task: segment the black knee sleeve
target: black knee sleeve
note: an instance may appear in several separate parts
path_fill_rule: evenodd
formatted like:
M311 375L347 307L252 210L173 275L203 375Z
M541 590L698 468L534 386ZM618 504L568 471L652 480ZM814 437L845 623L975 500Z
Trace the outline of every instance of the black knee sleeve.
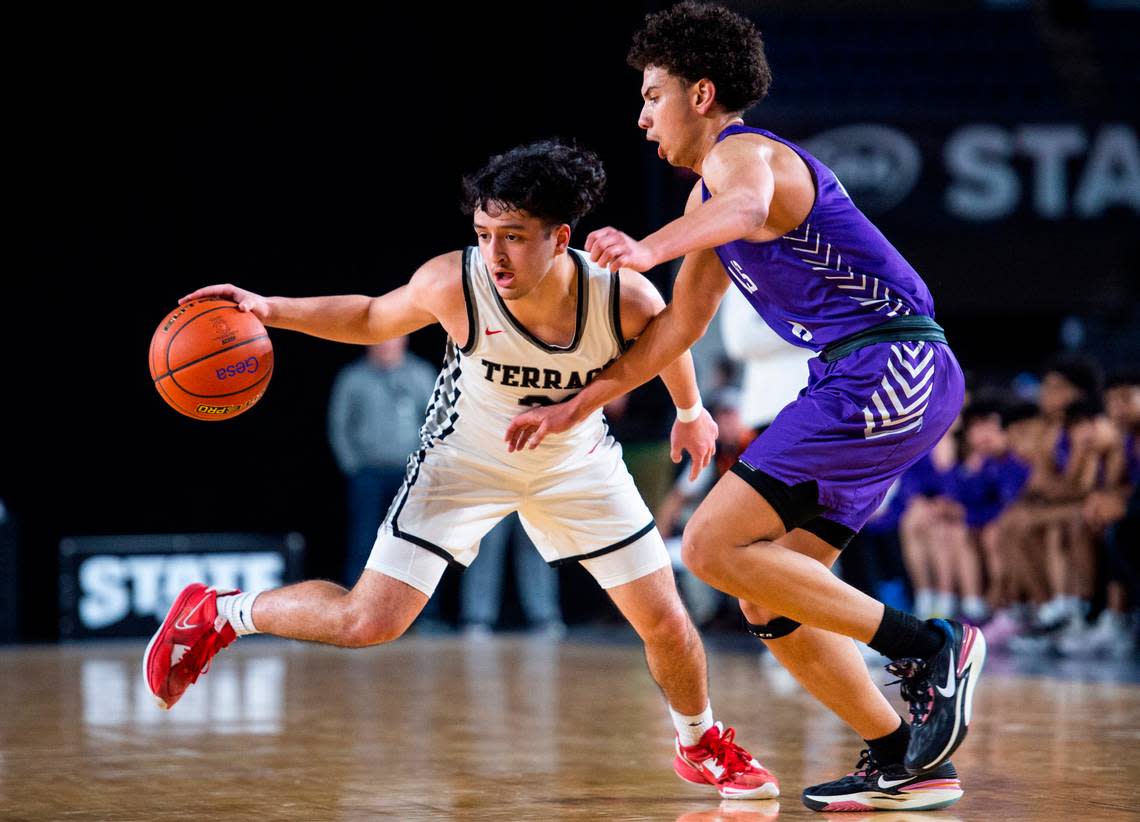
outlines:
M788 635L800 627L801 623L785 617L778 617L765 624L756 624L745 621L746 626L749 633L758 638L765 640L782 638Z

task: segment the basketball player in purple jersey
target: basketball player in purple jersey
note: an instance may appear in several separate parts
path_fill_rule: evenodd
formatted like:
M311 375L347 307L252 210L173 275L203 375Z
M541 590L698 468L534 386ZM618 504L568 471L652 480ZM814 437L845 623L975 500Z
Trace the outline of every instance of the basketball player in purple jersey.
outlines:
M759 33L749 21L721 7L686 2L650 16L634 40L628 62L643 73L641 126L664 160L700 174L682 216L639 242L612 227L591 233L585 246L599 265L644 271L684 254L670 305L651 322L636 344L584 390L563 404L521 413L507 430L508 449L531 448L656 374L702 336L728 286L738 287L770 326L787 341L820 352L810 363L810 383L715 486L684 530L683 557L690 570L711 585L739 598L752 630L807 689L848 723L868 744L854 773L804 790L803 801L814 810L931 809L950 805L963 794L950 756L967 733L973 693L985 656L985 641L978 629L941 619L924 622L884 605L834 577L829 567L881 502L894 479L933 447L957 416L964 395L963 375L934 318L932 297L917 273L852 203L835 175L806 151L767 131L745 126L741 115L766 94L771 78ZM910 707L911 723L903 721L873 683L851 637L889 657Z

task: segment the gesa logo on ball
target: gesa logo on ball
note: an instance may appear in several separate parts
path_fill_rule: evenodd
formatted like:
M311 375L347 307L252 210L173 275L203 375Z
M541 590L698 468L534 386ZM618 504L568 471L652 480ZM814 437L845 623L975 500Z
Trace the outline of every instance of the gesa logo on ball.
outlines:
M216 369L216 379L223 380L241 374L247 373L252 374L257 372L259 368L259 363L258 358L253 355L247 358L222 368Z

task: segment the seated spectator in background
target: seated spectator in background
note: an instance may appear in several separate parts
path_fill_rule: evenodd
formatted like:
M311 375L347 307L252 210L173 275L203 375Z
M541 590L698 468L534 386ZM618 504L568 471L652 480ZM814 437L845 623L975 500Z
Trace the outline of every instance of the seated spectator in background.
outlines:
M959 540L953 531L964 527L964 509L953 497L954 470L958 462L957 431L960 425L959 419L933 449L904 473L899 479L904 505L899 524L903 558L914 590L914 613L920 619L939 617L952 618L957 608L955 574L958 563L952 554Z
M1125 373L1110 379L1105 390L1106 414L1119 438L1119 460L1108 469L1108 481L1118 477L1117 482L1103 489L1093 491L1085 500L1082 510L1083 522L1100 542L1106 583L1106 603L1095 624L1087 632L1075 632L1061 643L1060 650L1069 655L1106 655L1119 658L1130 654L1135 646L1136 621L1135 612L1140 603L1140 373Z
M1028 479L1030 467L1013 452L999 406L995 403L974 402L964 410L962 416L962 435L964 456L954 470L952 494L964 510L964 528L954 532L962 542L951 553L957 559L961 601L961 616L978 624L990 617L990 608L983 594L983 570L981 559L985 554L985 577L991 592L989 600L996 605L1002 600L995 592L1001 589L1001 557L997 548L995 521L1020 495Z
M342 369L334 382L328 412L329 437L334 456L347 481L348 521L347 549L342 581L350 588L361 574L376 538L378 527L391 501L403 482L408 455L419 449L419 431L439 371L417 356L407 353L407 336L366 347L365 355Z
M1113 483L1110 476L1121 459L1113 453L1120 447L1109 421L1099 413L1100 374L1094 363L1072 356L1053 361L1045 370L1038 401L1039 415L1023 422L1015 440L1031 470L1021 498L998 520L995 537L1003 566L1015 582L1009 597L1024 595L1035 610L1027 641L1013 643L1014 649L1038 651L1049 647L1066 631L1081 630L1090 605L1095 579L1094 539L1081 514L1085 499L1096 489Z
M756 438L756 431L743 424L738 390L727 388L720 391L709 405L709 410L718 426L716 458L698 475L696 480L690 482L688 463L684 464L670 491L654 511L656 524L666 543L678 581L679 588L694 621L699 626L705 626L714 619L728 598L691 574L681 560L681 535L686 523L710 489L734 464L745 449Z
M480 542L478 557L460 577L460 619L466 635L473 637L490 636L499 619L503 598L503 583L508 553L513 553L516 585L522 610L531 632L552 639L560 638L566 633L561 614L557 571L546 563L527 535L516 513L512 513L495 526Z

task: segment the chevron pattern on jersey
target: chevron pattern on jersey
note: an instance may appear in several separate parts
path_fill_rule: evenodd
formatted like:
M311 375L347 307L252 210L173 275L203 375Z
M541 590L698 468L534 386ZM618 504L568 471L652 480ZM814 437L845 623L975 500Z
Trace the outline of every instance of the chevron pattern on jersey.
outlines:
M891 353L879 388L873 393L870 404L863 409L865 422L864 437L870 439L895 435L921 427L933 386L934 366L934 347L920 341L913 343L897 343L891 345Z
M807 223L802 228L802 235L790 233L786 236L793 250L815 271L831 272L824 275L825 279L835 282L838 289L850 292L847 296L864 307L870 308L875 312L885 311L888 317L910 314L912 310L897 295L892 296L889 287L872 275L855 273L850 265L843 263L841 254L828 243L824 241L820 232Z
M460 360L461 355L453 342L448 341L443 367L437 378L431 399L426 410L425 421L420 430L421 447L425 449L432 447L437 441L446 437L454 428L454 423L458 418L457 401L461 393L457 382L461 371Z

